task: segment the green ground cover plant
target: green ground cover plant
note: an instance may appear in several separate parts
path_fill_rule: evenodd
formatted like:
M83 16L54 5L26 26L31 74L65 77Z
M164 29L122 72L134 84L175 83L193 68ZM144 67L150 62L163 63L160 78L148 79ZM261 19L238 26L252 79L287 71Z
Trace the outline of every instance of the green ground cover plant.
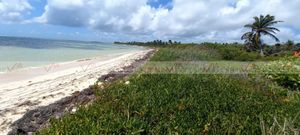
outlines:
M292 90L299 91L300 89L300 69L299 65L300 59L299 57L285 57L287 58L283 58L280 60L275 61L264 64L261 64L257 66L259 67L255 70L256 74L259 74L267 78L276 82L277 84L290 89Z
M110 84L105 84L104 88L96 85L94 89L97 93L97 100L89 106L80 108L75 114L71 114L59 119L52 119L49 127L37 134L125 134L232 134L286 134L299 133L300 121L298 115L300 111L300 97L298 92L280 86L268 79L258 78L260 80L252 79L246 74L178 74L174 73L170 74L149 74L142 69L147 68L147 63L141 70L123 80L119 80ZM212 45L199 46L191 45L173 46L161 47L149 62L160 62L171 61L175 62L186 61L211 61L224 60L223 48L218 46ZM239 57L238 54L232 58Z

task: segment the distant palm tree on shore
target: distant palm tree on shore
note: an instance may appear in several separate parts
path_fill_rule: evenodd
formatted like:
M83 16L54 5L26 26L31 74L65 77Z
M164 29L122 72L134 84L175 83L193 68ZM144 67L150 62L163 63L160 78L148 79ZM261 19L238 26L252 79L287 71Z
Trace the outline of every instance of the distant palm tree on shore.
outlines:
M275 36L276 32L279 32L280 30L274 27L273 26L278 23L283 21L276 21L274 16L268 15L265 16L261 15L258 17L254 17L254 21L255 20L252 24L248 24L243 27L250 28L251 30L251 31L244 34L241 39L245 41L247 45L252 45L252 46L260 48L260 55L263 56L264 56L262 40L261 42L261 36L264 35L268 36L272 38L277 42L279 42L279 39Z

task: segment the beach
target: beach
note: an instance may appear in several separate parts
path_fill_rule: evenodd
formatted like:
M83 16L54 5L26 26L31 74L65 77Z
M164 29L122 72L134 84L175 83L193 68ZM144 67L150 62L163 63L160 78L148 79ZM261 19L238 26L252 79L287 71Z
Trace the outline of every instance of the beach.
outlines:
M30 68L0 74L0 93L1 91L0 100L0 134L7 134L11 129L11 124L21 118L27 111L43 106L47 106L73 94L73 93L81 91L96 83L100 77L114 71L120 71L122 68L130 65L137 60L142 58L153 50L148 49L105 57L97 57L61 63L57 63L40 67Z

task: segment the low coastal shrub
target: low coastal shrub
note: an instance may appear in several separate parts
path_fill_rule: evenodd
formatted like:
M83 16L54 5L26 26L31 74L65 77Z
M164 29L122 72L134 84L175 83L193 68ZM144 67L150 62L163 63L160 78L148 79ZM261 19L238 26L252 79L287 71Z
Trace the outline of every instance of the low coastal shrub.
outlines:
M220 48L219 51L222 55L224 60L228 60L243 61L253 61L258 59L259 57L257 53L250 52L246 52L243 48L239 47L231 46L225 47L227 46Z
M81 107L75 114L71 114L59 119L52 119L50 123L50 127L43 130L37 134L125 134L246 134L281 133L287 133L300 132L296 130L300 125L300 119L297 114L300 112L300 94L295 92L293 94L287 89L262 81L252 81L243 75L209 74L147 74L142 72L138 72L134 75L130 76L128 80L121 80L114 82L106 87L97 89L97 99L94 103L87 107ZM211 47L204 46L200 47L182 46L183 47L174 46L174 48L170 47L162 47L153 57L150 62L156 61L209 60L213 60L222 59L221 55ZM213 52L202 51L203 47ZM284 126L283 125L287 123L292 123ZM147 64L142 68L147 68Z
M264 64L258 65L259 68L255 70L256 74L258 74L262 75L267 78L274 81L280 85L291 89L292 90L300 90L300 58L294 57L289 57L276 61L270 62L266 64Z
M162 51L158 51L157 54L158 55L153 56L152 61L192 61L211 60L217 60L221 59L221 57L217 50L204 46L190 45L173 45L175 46L170 46L159 48Z
M265 92L261 89L255 90L253 85L247 82L221 75L170 75L166 74L156 75L143 74L134 76L129 79L130 85L126 84L124 80L112 84L107 88L103 90L99 90L99 100L87 108L81 108L76 114L67 116L61 119L51 121L51 127L41 132L44 134L76 134L80 133L93 134L177 134L175 133L185 134L260 134L261 130L260 123L263 118L265 125L271 125L271 121L275 116L281 120L287 116L294 116L299 109L293 107L300 105L299 103L288 102L284 102L284 99L290 99L286 96L279 96L279 94L269 92Z
M238 61L271 61L278 60L283 57L286 56L291 56L291 51L280 51L277 53L272 53L268 54L264 57L261 57L257 51L250 51L250 52L245 49L244 45L234 44L220 44L214 43L216 44L208 43L204 43L200 45L216 50L221 56L222 61L223 60ZM270 47L268 48L272 48L274 47Z

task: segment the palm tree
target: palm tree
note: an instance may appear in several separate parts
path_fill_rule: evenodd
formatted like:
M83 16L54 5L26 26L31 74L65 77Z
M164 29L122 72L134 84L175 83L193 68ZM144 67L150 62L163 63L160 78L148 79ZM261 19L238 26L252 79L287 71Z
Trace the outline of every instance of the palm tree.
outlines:
M172 40L170 40L168 41L171 46L173 44Z
M252 32L248 32L244 34L241 38L243 40L245 40L245 45L247 46L244 46L248 49L246 50L253 51L257 49L257 45L256 45L254 37L254 33Z
M249 43L250 43L255 46L257 46L260 48L260 52L261 56L264 56L262 43L261 38L262 35L270 36L272 38L277 42L279 42L279 39L275 36L276 32L279 32L280 30L272 26L283 21L276 21L274 16L268 15L265 16L261 15L258 17L254 17L254 21L255 20L252 24L248 24L243 27L250 28L252 32L248 32L246 33L242 36L242 40L244 40Z

